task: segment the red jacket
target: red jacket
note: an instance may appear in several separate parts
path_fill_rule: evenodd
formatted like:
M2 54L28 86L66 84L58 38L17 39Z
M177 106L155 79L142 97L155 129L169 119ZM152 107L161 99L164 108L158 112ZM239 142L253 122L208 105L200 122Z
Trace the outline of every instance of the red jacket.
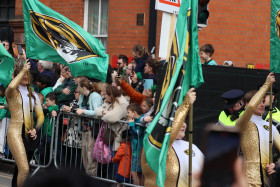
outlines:
M115 156L112 159L112 160L114 163L118 163L119 162L118 170L118 174L125 177L126 178L130 178L131 160L132 155L131 152L131 143L129 142L125 143L121 143L117 151Z
M138 92L132 88L129 84L124 81L126 80L123 80L120 84L121 87L124 91L130 98L131 99L135 102L141 105L142 103L146 98L146 96Z

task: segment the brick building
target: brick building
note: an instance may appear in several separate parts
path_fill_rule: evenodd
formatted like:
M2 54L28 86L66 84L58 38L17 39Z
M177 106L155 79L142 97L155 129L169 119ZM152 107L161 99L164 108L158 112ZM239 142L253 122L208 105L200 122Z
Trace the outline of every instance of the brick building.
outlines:
M41 2L80 25L93 35L101 40L107 49L107 52L110 56L110 63L115 62L118 54L124 54L132 58L132 49L135 44L141 44L150 50L154 45L156 48L156 57L158 52L161 24L162 12L154 10L155 0L136 0L132 1L126 0L41 0ZM259 1L247 0L240 1L232 0L216 0L209 3L209 9L210 15L207 28L203 28L199 33L199 45L210 43L215 47L215 52L213 59L220 65L226 60L231 60L239 67L245 67L249 64L253 64L258 69L269 69L270 42L270 0L264 0ZM0 22L2 28L8 28L8 30L0 29L0 40L7 39L7 35L1 34L4 32L14 33L14 37L8 37L9 40L19 43L24 43L23 17L22 10L22 0L1 0L0 6L1 10L1 15L0 19L5 21ZM137 13L140 17L144 15L143 24L137 22ZM7 14L2 12L7 8Z

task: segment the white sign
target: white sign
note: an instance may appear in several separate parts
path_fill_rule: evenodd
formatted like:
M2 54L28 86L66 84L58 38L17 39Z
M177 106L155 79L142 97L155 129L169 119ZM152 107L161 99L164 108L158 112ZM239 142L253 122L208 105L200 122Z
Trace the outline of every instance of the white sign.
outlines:
M179 11L181 3L182 0L156 0L156 4L155 9L160 10L166 12L177 14L179 13Z
M159 57L163 59L166 59L167 53L170 52L166 50L168 50L168 42L170 31L171 13L170 15L170 13L163 12L162 18L161 33L160 37L159 52ZM175 29L176 28L171 28L171 29Z

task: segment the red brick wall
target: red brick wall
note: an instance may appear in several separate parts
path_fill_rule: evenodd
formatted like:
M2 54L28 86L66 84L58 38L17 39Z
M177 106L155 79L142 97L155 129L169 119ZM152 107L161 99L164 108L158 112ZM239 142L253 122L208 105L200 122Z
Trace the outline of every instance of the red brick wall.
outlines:
M40 2L41 2L52 9L68 18L69 19L73 21L79 25L83 27L84 15L84 0L40 0ZM23 18L22 5L22 0L16 0L15 17L16 18Z
M211 0L209 6L210 15L207 29L203 28L199 33L199 42L200 46L209 43L213 44L215 51L213 58L220 66L226 60L230 60L234 62L237 67L246 67L247 64L254 64L256 67L269 69L270 50L269 52L270 26L270 0L264 0L257 1L251 0ZM146 48L148 47L149 17L149 0L137 0L133 1L125 0L109 0L109 15L107 52L110 54L110 63L112 63L112 58L116 59L116 55L124 54L132 58L132 49L135 44L141 44ZM84 13L84 0L41 0L41 2L75 22L83 27ZM158 57L159 41L161 24L162 12L158 10L156 52ZM16 7L15 18L18 19L22 18L22 0L16 0ZM144 26L136 26L136 19L137 13L145 13L145 22Z
M132 49L134 45L139 44L143 45L147 50L148 46L149 19L149 0L133 0L135 1L127 0L109 0L109 13L108 36L107 51L110 56L110 63L112 62L112 58L117 56L120 54L124 54L128 56L128 57L132 57ZM136 22L137 18L137 13L145 13L145 24L142 26L137 26Z
M269 69L270 53L270 0L261 0L257 1L253 0L212 0L209 4L209 9L210 15L207 29L203 28L199 33L199 44L201 46L207 43L213 44L215 51L213 58L220 66L225 60L230 60L234 62L235 66L242 67L246 67L247 64L255 64L255 67Z

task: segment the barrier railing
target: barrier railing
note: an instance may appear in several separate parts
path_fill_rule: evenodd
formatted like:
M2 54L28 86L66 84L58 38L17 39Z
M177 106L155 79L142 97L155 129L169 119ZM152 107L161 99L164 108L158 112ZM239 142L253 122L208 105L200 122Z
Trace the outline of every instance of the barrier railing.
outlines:
M38 147L34 152L33 156L29 164L32 167L36 169L32 172L32 176L33 175L38 172L39 169L42 168L46 168L50 166L53 159L53 155L54 135L55 130L56 122L55 118L52 118L51 122L52 124L52 128L50 129L48 129L49 127L46 128L46 132L51 131L51 136L44 136L43 128L41 128L39 138L40 138L38 142ZM7 146L5 148L5 157L0 158L1 161L6 162L15 163L15 161ZM5 137L4 146L6 143L6 139Z
M131 133L127 121L119 121L113 124L104 124L99 118L86 116L82 115L78 116L72 113L60 113L57 118L58 129L56 128L55 150L54 155L55 155L54 164L56 168L70 167L71 168L77 169L90 175L101 180L113 183L118 183L116 180L123 182L122 185L131 186L139 186L134 184L143 184L144 177L142 175L140 161L142 142L141 136L143 136L145 126L138 124L135 125L143 129L140 136L134 136L133 143L129 149L131 139L123 140L121 136L123 134L129 136ZM126 176L126 179L118 175L118 164L112 162L112 158L119 152L117 152L122 141L124 149L124 158L121 162L124 169L119 172ZM136 165L135 173L134 177L131 171L133 165ZM132 153L135 153L133 160ZM141 149L134 150L136 147ZM133 177L135 178L133 184ZM118 160L119 158L114 159Z
M79 116L73 113L68 113L60 112L57 118L52 118L52 129L41 127L40 139L38 147L34 153L33 160L30 164L30 166L35 168L32 174L33 176L40 168L48 168L53 162L55 167L59 169L65 167L75 169L85 173L97 179L117 184L121 183L126 186L138 186L143 184L144 178L141 171L140 158L142 146L142 138L144 135L145 126L136 123L136 126L130 128L127 121L123 121L121 120L113 124L104 124L101 119L82 115ZM1 161L6 162L15 162L10 153L4 158L0 158ZM112 158L114 158L115 163L112 162ZM118 168L122 166L122 170Z

